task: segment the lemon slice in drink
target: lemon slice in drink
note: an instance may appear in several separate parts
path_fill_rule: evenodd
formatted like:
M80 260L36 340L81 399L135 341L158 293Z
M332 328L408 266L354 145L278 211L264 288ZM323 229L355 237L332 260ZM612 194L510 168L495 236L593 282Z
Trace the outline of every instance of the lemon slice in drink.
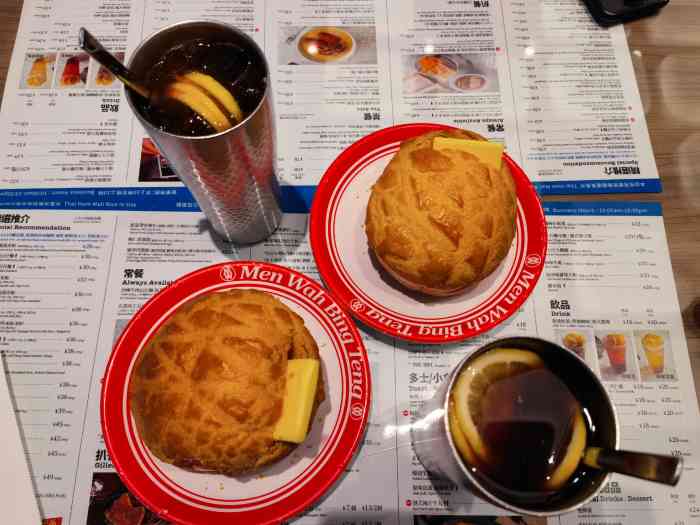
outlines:
M455 411L454 401L450 399L448 411L448 419L449 429L456 447L462 458L469 464L473 466L476 464L477 460L476 456L470 445L468 443L460 427Z
M487 352L478 357L460 372L452 394L458 424L468 444L479 459L488 463L488 451L477 427L481 414L481 398L491 384L501 379L529 370L544 367L544 363L538 355L533 352L525 350L505 348L499 348Z
M197 86L188 82L176 81L168 85L165 91L165 96L177 100L187 106L204 119L218 132L223 131L232 127L230 121L208 94Z
M571 440L563 457L555 469L545 482L545 490L557 490L562 487L575 471L577 468L585 451L586 445L586 426L580 409L577 409L574 418Z
M478 429L481 418L481 401L489 386L502 379L532 370L544 368L545 364L538 355L530 351L504 348L490 351L478 357L461 372L454 387L449 407L456 417L449 420L451 428L458 427L461 433L452 430L453 439L460 453L470 463L474 463L474 455L484 463L489 463L489 451ZM573 417L572 433L566 449L553 471L548 477L544 485L545 490L557 490L562 487L575 471L585 451L587 435L586 427L581 410L578 404ZM464 441L460 443L460 434Z
M243 120L243 113L237 101L227 88L210 75L196 71L192 71L182 76L182 80L189 82L206 91L208 95L217 101L228 113L232 117L236 123Z

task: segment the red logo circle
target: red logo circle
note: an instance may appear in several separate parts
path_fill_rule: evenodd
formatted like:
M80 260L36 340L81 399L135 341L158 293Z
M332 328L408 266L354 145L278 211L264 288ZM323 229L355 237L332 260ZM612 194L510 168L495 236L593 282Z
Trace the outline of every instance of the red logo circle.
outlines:
M526 265L530 267L535 267L541 265L542 259L540 255L538 254L531 254L527 256L526 261Z
M358 403L356 403L351 406L350 414L353 419L359 419L363 417L364 413L364 409L362 405Z
M221 268L220 272L220 276L223 281L229 282L235 280L236 276L236 272L230 265L226 265Z
M364 310L365 306L363 302L357 299L353 299L350 304L350 308L355 312L360 312Z

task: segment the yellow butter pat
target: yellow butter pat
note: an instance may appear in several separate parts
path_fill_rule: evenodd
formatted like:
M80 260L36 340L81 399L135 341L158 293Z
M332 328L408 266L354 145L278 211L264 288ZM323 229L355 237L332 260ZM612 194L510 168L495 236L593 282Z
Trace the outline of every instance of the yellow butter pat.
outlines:
M433 140L433 149L438 151L443 150L455 150L468 152L478 157L480 161L493 167L497 170L500 170L502 166L502 158L504 145L487 141L481 141L444 137L435 137Z
M273 439L295 443L303 442L307 434L314 401L316 395L320 369L320 361L315 359L293 359L288 361L287 365L286 386L282 413L273 431Z

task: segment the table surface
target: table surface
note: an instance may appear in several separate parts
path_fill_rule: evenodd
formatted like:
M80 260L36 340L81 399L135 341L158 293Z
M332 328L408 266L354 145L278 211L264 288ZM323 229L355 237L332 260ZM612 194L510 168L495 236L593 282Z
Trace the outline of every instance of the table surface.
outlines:
M700 299L700 185L700 2L696 0L674 0L657 16L627 24L626 32L658 168L663 184L664 193L647 195L573 197L578 200L616 200L625 199L661 201L663 208L672 262L696 386L700 386L700 327L693 321L693 308ZM3 89L22 7L22 0L2 0L0 7L0 94ZM572 200L572 196L560 197L547 197L546 200Z

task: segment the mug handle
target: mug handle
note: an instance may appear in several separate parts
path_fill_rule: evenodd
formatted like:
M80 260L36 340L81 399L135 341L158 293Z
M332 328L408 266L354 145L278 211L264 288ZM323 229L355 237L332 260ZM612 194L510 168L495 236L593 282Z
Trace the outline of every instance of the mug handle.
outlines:
M590 447L584 452L583 463L591 467L618 473L673 486L678 483L683 467L682 458L678 457L621 450L602 449L595 447Z

